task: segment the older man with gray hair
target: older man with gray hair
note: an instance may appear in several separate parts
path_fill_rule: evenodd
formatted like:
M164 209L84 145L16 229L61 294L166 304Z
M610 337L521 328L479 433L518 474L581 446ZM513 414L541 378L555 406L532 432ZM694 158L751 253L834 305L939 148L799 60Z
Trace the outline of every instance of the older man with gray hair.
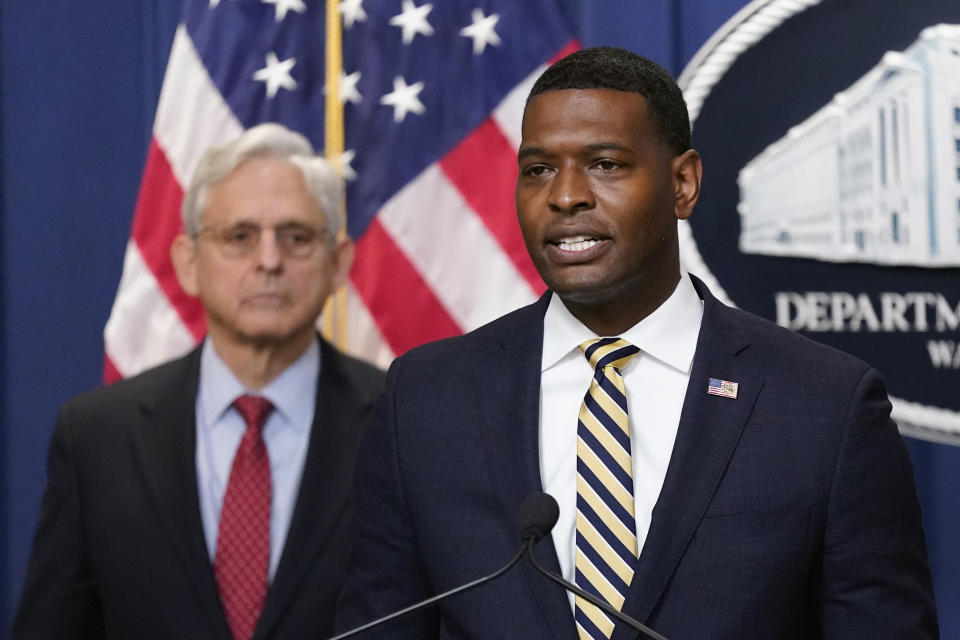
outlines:
M199 163L182 205L185 232L176 238L170 252L182 289L202 302L209 334L191 354L125 381L70 399L61 409L50 447L47 488L14 630L14 638L214 638L239 640L323 637L331 631L334 604L345 569L351 478L359 439L384 380L380 371L338 352L318 335L314 326L328 296L348 276L354 246L342 232L342 180L302 136L275 124L262 124L225 145L208 150Z

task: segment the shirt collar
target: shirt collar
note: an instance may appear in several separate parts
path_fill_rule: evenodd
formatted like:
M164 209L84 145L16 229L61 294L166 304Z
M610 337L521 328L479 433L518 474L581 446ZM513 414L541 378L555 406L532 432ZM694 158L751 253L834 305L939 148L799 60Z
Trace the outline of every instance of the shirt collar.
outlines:
M248 393L265 397L273 404L274 408L281 416L284 424L288 424L299 430L309 429L316 403L316 383L321 365L318 339L314 338L303 354L291 365L261 390L247 390L216 352L210 340L205 340L201 354L199 388L198 393L205 421L203 427L209 430L216 425L238 396Z
M688 275L684 270L675 291L656 310L619 336L639 348L645 353L684 373L689 373L696 347L702 316L703 305ZM546 371L574 352L578 352L579 345L598 336L572 315L557 295L553 294L544 317L544 338L541 370Z

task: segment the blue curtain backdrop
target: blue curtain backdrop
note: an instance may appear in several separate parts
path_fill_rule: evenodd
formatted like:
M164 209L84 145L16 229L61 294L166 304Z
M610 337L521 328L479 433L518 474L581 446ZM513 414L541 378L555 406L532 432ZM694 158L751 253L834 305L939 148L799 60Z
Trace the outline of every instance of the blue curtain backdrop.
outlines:
M2 375L0 386L0 550L0 636L5 635L23 576L44 482L45 453L57 407L66 397L99 385L103 356L102 333L115 293L163 71L180 11L178 0L137 0L107 3L78 3L73 0L7 0L0 4L0 171L0 242L2 246L0 318ZM746 0L565 0L584 45L620 45L654 58L676 76L711 34L746 4ZM944 638L960 638L960 558L950 548L960 534L960 449L910 440L927 523Z

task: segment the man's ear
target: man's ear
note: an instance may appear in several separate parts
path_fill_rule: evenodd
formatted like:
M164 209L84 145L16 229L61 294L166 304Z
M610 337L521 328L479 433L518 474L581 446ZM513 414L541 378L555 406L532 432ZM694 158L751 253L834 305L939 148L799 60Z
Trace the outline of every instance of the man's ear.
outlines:
M180 233L174 240L170 250L171 260L175 270L181 288L189 295L196 298L199 294L199 290L196 265L197 257L195 242L184 233Z
M675 188L675 215L678 220L686 220L692 215L694 207L699 197L702 177L702 163L699 154L692 148L672 160L672 169Z
M354 244L348 236L344 235L337 239L332 254L332 280L333 290L335 291L345 284L349 275L352 265L354 257Z

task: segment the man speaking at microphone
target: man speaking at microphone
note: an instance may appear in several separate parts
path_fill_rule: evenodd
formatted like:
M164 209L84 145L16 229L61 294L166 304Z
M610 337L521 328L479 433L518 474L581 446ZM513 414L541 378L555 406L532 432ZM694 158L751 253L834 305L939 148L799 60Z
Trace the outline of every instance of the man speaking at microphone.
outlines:
M525 496L542 488L559 501L560 521L536 549L540 562L672 640L768 638L775 639L936 638L938 627L909 455L893 421L883 381L869 365L718 302L702 282L684 271L679 260L677 221L690 217L700 194L701 160L691 146L688 115L679 87L658 65L624 50L599 47L574 53L551 66L533 86L524 114L516 196L518 218L528 252L549 290L539 301L461 337L417 348L393 363L375 422L364 439L356 476L353 554L337 617L338 631L349 629L490 572L510 559L521 542L516 514ZM485 585L362 637L404 639L565 639L636 638L637 633L523 566Z

